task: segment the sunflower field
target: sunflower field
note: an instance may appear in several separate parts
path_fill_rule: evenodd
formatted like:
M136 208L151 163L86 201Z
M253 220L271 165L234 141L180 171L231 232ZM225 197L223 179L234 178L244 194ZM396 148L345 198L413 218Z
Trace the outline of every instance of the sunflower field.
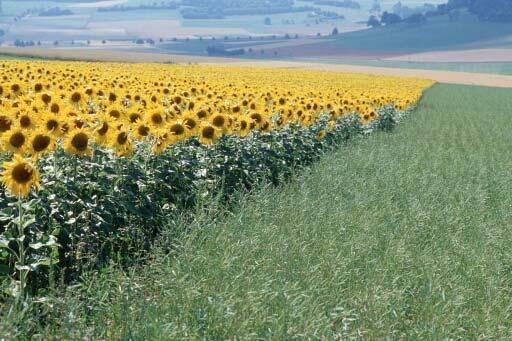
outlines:
M162 226L172 224L176 217L213 199L228 203L233 193L250 189L263 182L277 184L291 175L297 169L311 164L325 151L353 137L367 134L377 129L390 130L400 118L414 107L427 87L432 85L431 81L313 71L186 65L123 64L70 62L0 61L0 154L2 186L0 190L0 282L3 295L19 297L39 292L57 279L67 282L76 279L84 269L101 267L115 255L119 261L136 251L148 250Z

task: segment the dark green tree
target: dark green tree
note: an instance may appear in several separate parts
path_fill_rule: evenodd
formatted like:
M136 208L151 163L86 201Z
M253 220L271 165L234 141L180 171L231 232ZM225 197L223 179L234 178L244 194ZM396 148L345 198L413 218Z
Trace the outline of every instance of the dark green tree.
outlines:
M402 20L400 16L396 14L387 12L384 12L381 19L381 23L387 25L391 25L399 23Z
M381 25L381 24L377 17L373 15L368 19L367 25L374 28L382 26Z

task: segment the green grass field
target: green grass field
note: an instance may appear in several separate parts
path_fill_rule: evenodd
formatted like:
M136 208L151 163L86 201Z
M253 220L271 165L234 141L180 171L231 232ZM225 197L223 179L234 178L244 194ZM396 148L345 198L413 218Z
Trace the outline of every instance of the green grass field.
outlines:
M368 30L354 32L341 35L333 41L328 41L324 44L325 48L342 48L381 51L410 52L416 52L436 50L451 50L465 48L471 48L510 47L510 42L507 37L512 34L512 25L496 22L482 22L468 13L464 13L457 21L450 21L447 16L429 18L426 24L414 25L404 23Z
M47 322L28 311L25 317L17 313L21 327L16 327L14 316L0 321L0 337L23 337L24 330L30 328L44 338L180 339L246 339L335 338L352 337L370 339L510 338L512 334L512 309L510 305L512 290L512 196L512 156L510 152L512 124L512 92L508 89L437 85L427 92L417 111L391 134L380 133L327 155L321 162L281 188L266 188L240 200L239 208L222 219L213 219L209 212L200 213L185 235L164 234L159 247L148 261L125 272L115 269L85 277L83 285L71 288L66 295L40 305L52 314Z
M505 75L512 75L512 62L466 62L462 63L448 62L415 62L397 61L375 60L338 59L301 58L293 58L293 60L330 64L342 64L368 66L395 68L417 69L461 72L480 73L498 74Z

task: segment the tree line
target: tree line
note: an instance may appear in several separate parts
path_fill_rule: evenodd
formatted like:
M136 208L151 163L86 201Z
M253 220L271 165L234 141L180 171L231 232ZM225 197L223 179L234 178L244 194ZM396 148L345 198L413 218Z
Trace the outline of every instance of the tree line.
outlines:
M416 13L404 18L396 13L384 12L381 16L380 20L374 14L368 19L367 25L373 27L378 27L382 25L392 25L403 22L414 24L420 24L427 21L427 18L442 15L449 15L451 20L456 14L460 14L459 9L467 9L471 13L477 16L481 21L512 22L512 0L450 0L445 4L440 4L434 10L426 11L423 13Z
M449 0L447 4L437 6L439 11L449 12L455 9L464 8L468 8L471 13L479 17L480 20L491 21L512 21L512 0Z

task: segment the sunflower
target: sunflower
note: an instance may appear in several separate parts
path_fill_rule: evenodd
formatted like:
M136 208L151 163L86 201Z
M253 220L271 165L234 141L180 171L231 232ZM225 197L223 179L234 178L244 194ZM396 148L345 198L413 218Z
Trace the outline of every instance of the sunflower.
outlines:
M142 115L138 112L136 111L129 113L128 118L130 123L134 124L142 119Z
M98 145L103 146L105 145L108 137L108 133L112 128L111 129L111 124L106 120L101 122L95 130L94 133L95 140Z
M49 108L50 112L56 115L57 115L63 112L65 107L66 107L65 104L63 104L61 100L58 99L53 101L49 104Z
M263 132L270 132L272 129L272 125L267 119L260 124L259 130Z
M262 124L264 120L263 116L260 113L254 112L249 115L249 116L256 124L258 126Z
M369 114L365 113L365 114L360 115L361 120L363 125L365 125L369 123L371 119Z
M209 124L206 124L201 127L200 131L200 135L199 137L200 143L205 144L213 144L220 136L219 132L218 131L214 126Z
M7 115L0 115L0 134L5 132L11 129L12 122L11 118Z
M220 114L214 114L210 119L210 124L217 129L223 132L227 132L227 131L229 127L229 121L227 116L219 113Z
M197 130L199 126L199 122L195 115L194 115L190 113L186 113L188 114L183 115L182 120L183 123L186 128L189 135L194 134Z
M150 135L151 131L150 127L143 123L144 122L139 122L139 123L135 125L134 130L133 128L134 137L136 140L141 141L148 137Z
M325 130L320 130L322 131L319 131L316 137L317 141L321 142L324 138L326 134Z
M41 83L37 83L33 86L35 87L33 88L35 93L38 93L42 91L43 89L43 85Z
M47 93L41 93L37 98L39 102L40 100L43 104L44 105L48 106L51 102L52 101L52 97L51 94Z
M33 129L35 126L35 120L33 116L31 114L27 113L21 113L18 117L18 121L19 125L21 128L26 130Z
M184 140L187 136L187 130L185 126L181 122L177 121L171 124L169 128L170 133L172 142L175 143Z
M28 140L27 136L27 132L23 130L18 127L10 130L6 132L2 135L2 140L4 149L12 152L16 154L23 154L25 150L27 140Z
M118 156L127 156L133 153L133 144L131 140L127 130L121 128L113 132L109 138L109 144L116 152Z
M11 93L15 96L17 96L21 94L22 92L22 88L20 84L15 82L15 83L10 84L9 88Z
M165 114L160 110L153 110L148 113L146 118L147 122L148 125L154 128L162 128L164 127L166 123Z
M28 142L28 147L30 148L30 152L32 156L37 157L45 154L50 152L54 149L55 143L54 137L43 128L41 128L32 133L29 137Z
M106 112L109 117L114 120L118 120L122 118L124 115L124 111L122 107L118 105L114 104L115 105L111 105L105 109Z
M249 134L251 130L250 125L250 121L246 118L244 117L240 119L238 123L238 133L240 137L245 137Z
M43 128L49 133L55 137L60 137L64 134L63 128L63 124L61 121L61 119L54 114L49 112L45 112L39 119L38 126L41 128Z
M91 140L89 131L83 128L77 128L70 130L67 134L64 146L65 152L72 155L81 156L86 156L91 155L90 140Z
M6 189L13 195L19 197L27 197L32 187L39 188L39 173L32 163L29 162L19 155L15 155L12 161L3 163L2 182Z
M74 91L69 97L69 103L74 106L77 107L78 107L82 106L86 104L86 99L85 95L78 91Z
M208 112L205 110L199 110L196 114L197 118L200 120L204 120L208 116Z

